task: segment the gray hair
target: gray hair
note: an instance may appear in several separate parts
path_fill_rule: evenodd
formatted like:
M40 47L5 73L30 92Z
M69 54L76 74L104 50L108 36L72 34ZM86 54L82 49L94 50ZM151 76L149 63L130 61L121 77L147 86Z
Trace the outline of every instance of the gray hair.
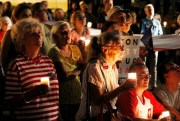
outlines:
M63 29L64 26L69 26L70 29L70 26L68 22L63 21L59 21L55 24L54 24L51 30L52 39L57 45L57 37L59 33L59 30Z
M12 25L12 21L11 20L8 16L3 16L5 17L1 17L0 20L0 25L4 24L3 23L3 22L7 22L8 26L9 30L10 29Z
M39 28L44 36L44 28L42 24L36 19L32 18L26 18L21 20L20 20L12 27L11 34L12 39L15 45L16 50L19 52L23 52L24 48L24 43L26 40L25 41L25 36L27 33L31 33L35 31L35 30Z

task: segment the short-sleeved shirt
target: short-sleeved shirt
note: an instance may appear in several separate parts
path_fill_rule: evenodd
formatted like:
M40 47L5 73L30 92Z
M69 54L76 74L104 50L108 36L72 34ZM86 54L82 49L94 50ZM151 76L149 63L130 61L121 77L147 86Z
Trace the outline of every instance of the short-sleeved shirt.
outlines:
M179 89L177 91L173 92L169 92L165 85L162 85L158 87L154 90L153 94L154 92L154 94L157 98L158 99L162 102L162 104L166 105L167 104L171 106L176 110L179 112L180 112L180 86Z
M81 87L80 78L79 76L75 76L77 77L71 80L66 81L59 78L58 79L60 83L60 103L63 104L71 104L80 103L82 95ZM49 52L49 56L53 61L53 62L57 63L59 62L64 63L65 67L65 68L67 71L71 71L75 70L78 66L77 65L77 60L78 62L80 58L82 58L81 52L80 52L79 48L75 45L69 45L70 48L72 53L70 57L65 57L61 54L61 50L56 46L53 47ZM61 75L62 74L57 72L57 75ZM59 67L54 67L57 68L61 68Z
M147 91L147 90L143 92L144 103L140 101L138 96L137 95L135 91L135 89L130 89L130 90L122 92L118 97L117 104L118 109L122 114L130 117L137 118L152 119L152 116L159 116L162 112L164 109L163 105L158 102L151 92Z
M159 21L155 19L149 20L151 19L146 18L142 20L141 33L143 33L144 34L147 28L148 29L150 26L151 28L151 30L152 36L161 35L163 34L162 27Z
M96 61L90 62L85 70L83 77L83 81L82 86L83 95L81 103L78 111L76 115L76 120L78 121L86 118L86 111L87 93L87 82L91 83L95 85L99 88L101 88L104 93L106 92L106 84L109 92L113 90L119 86L118 83L118 71L115 65L111 65L107 63L103 57L101 57ZM93 96L90 97L92 98L88 101L91 102L91 108L92 116L97 116L99 112L99 106L95 105L93 102ZM110 101L113 108L115 108L115 105L117 98L114 99ZM104 112L108 110L107 109L104 105L103 107L103 110ZM107 81L107 85L105 81L105 79Z
M16 120L21 120L26 121L24 120L32 121L43 120L54 121L58 119L59 111L59 87L55 68L53 63L51 59L48 57L40 54L37 59L28 59L23 53L22 55L18 55L9 65L6 76L5 93L5 101L14 97L18 95L22 95L26 92L30 90L41 83L41 81L40 81L42 77L49 77L49 81L50 85L48 93L44 95L36 97L29 102L31 103L25 103L23 106L19 107L14 107L13 110L13 114L14 112Z

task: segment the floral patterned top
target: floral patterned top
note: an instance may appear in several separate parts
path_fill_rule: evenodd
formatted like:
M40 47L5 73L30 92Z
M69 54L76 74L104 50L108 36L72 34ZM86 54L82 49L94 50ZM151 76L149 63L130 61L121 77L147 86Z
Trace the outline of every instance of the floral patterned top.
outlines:
M61 78L58 79L58 80L60 84L59 89L60 99L60 103L63 104L71 104L80 103L82 94L81 91L81 86L80 77L78 76L72 80L64 81L66 80L61 80ZM65 68L67 71L71 71L75 70L78 66L77 63L82 57L80 50L77 45L69 45L71 52L72 52L70 57L64 57L62 54L61 50L56 46L50 49L48 56L52 59L54 63L64 63L65 67ZM55 69L60 68L55 65ZM62 74L57 72L57 75L61 75Z

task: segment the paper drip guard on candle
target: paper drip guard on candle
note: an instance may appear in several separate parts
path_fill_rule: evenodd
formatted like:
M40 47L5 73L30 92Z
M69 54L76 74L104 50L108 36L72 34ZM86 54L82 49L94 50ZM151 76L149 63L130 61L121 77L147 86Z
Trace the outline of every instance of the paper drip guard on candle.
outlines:
M163 111L162 114L162 118L170 116L170 112L168 111Z
M50 87L49 78L50 77L42 77L40 80L42 85L43 84L48 85L48 87Z
M136 73L128 73L128 79L137 79Z

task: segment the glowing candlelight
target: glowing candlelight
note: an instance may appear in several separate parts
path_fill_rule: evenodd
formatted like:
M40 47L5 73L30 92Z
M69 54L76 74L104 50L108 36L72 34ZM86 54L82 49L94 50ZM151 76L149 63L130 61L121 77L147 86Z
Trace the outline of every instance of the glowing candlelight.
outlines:
M90 44L90 40L88 39L86 39L85 42L85 46L88 46Z
M169 111L163 111L162 114L162 118L170 116L170 115Z
M163 23L164 28L165 27L167 26L167 22L165 20Z
M128 79L136 79L136 73L128 73Z
M80 37L80 41L81 40L85 42L85 37Z
M42 77L40 80L42 85L43 84L50 86L49 79L49 77Z
M168 117L170 118L169 120L171 121L170 114L169 111L163 111L159 117L158 120L159 118L159 120L163 118Z
M91 28L92 24L92 22L88 22L87 25L88 28Z

